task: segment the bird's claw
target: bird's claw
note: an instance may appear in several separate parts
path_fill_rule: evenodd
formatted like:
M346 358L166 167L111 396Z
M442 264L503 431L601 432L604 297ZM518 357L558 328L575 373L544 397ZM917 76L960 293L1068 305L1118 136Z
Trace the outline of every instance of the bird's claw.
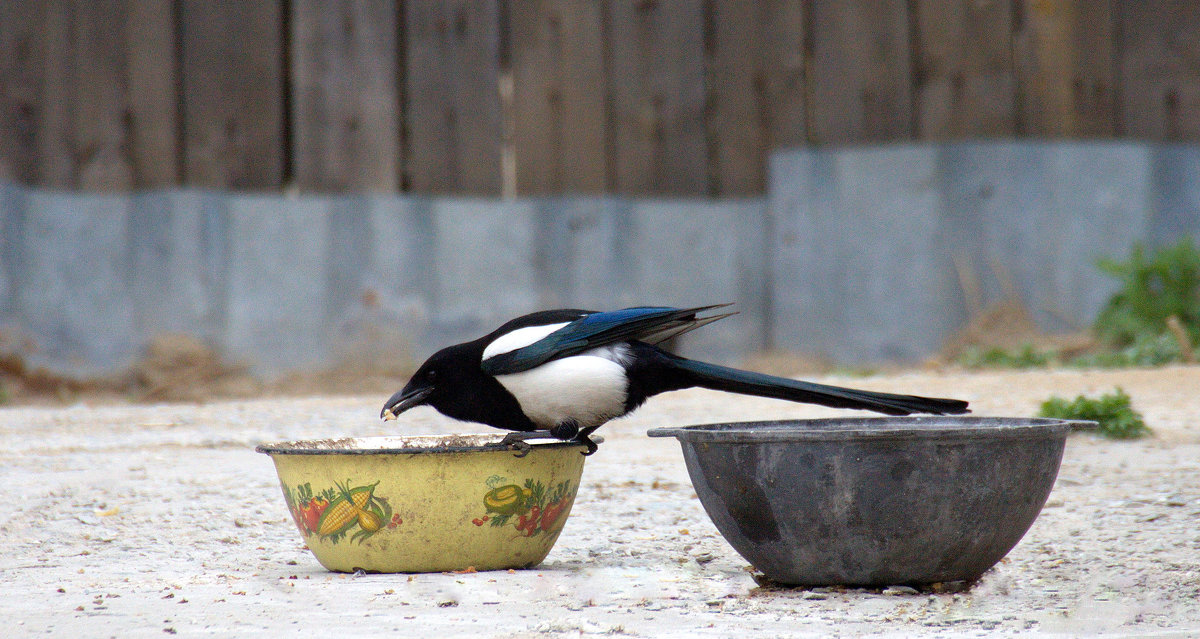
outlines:
M532 445L527 442L522 440L518 440L510 443L508 446L511 450L515 450L514 457L519 458L525 457L532 449Z
M518 458L524 458L532 449L532 445L526 441L529 437L529 433L519 432L511 432L499 442L500 446L516 451L514 456Z
M581 430L573 439L573 441L584 444L588 450L580 452L583 456L589 456L595 453L598 449L598 443L594 441L590 438L591 433L595 431L598 427L594 426Z
M581 454L586 457L595 453L598 449L598 444L586 436L574 440L587 446L587 451L581 451Z
M578 432L574 437L567 439L560 438L548 431L517 431L511 432L495 445L515 451L515 456L519 458L524 457L532 450L533 446L527 442L531 439L548 439L561 442L581 444L585 446L586 450L580 452L585 456L590 456L598 450L598 443L589 436L595 427Z

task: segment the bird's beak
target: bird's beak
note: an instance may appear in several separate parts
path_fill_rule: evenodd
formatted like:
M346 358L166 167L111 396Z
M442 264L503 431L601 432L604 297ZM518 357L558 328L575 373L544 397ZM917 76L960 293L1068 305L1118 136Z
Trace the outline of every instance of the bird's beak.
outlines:
M388 399L381 412L381 418L387 421L396 419L399 414L409 409L422 404L427 397L433 391L433 387L423 387L415 389L404 389L395 393L392 397Z

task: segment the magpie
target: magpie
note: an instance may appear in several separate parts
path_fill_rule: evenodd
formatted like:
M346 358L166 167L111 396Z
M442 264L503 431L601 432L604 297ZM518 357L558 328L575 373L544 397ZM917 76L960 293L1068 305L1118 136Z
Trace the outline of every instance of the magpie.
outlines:
M515 318L479 339L444 348L425 361L401 390L389 397L380 414L387 421L416 406L427 405L452 418L512 431L501 444L528 452L526 440L540 438L576 441L585 445L588 456L598 448L589 435L606 422L635 410L654 394L694 387L843 408L870 410L890 415L919 413L958 414L969 412L965 401L865 391L789 379L687 359L660 348L658 344L733 314L706 314L728 304L689 308L639 307L603 312L574 309L545 310Z

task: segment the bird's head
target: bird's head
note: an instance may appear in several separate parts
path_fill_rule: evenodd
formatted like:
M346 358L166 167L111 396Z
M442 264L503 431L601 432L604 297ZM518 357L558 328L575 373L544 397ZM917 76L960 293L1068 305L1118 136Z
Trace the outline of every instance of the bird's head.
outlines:
M441 404L448 399L458 389L463 387L464 374L473 369L478 370L478 357L474 358L473 366L469 353L461 345L444 349L436 353L420 366L403 388L388 399L381 412L381 418L385 420L393 420L400 414L416 406L427 405L441 409Z

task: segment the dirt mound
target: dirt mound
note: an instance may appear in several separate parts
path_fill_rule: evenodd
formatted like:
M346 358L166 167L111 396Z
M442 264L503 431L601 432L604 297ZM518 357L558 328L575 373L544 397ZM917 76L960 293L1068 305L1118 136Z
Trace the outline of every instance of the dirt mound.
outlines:
M248 366L225 363L214 349L195 337L179 334L163 334L153 338L147 347L145 356L134 365L130 373L130 390L138 401L201 401L214 397L247 397L263 393L263 384L248 372Z
M954 362L970 348L995 349L1012 352L1028 347L1036 351L1058 353L1060 357L1067 358L1089 351L1096 346L1095 338L1087 332L1048 334L1038 327L1027 307L1018 300L1008 299L992 305L975 314L964 328L947 340L937 359L941 362Z
M30 367L23 356L13 352L1 352L0 357L0 404L16 401L25 401L45 399L62 401L82 393L102 393L114 391L109 383L103 380L82 380L61 376L40 368Z
M32 349L0 349L0 403L36 404L73 402L85 398L90 401L189 402L269 396L293 396L323 394L389 394L400 387L414 368L409 357L390 357L385 364L370 358L347 356L334 366L294 372L274 380L265 380L255 375L248 365L228 361L215 349L196 337L180 334L161 334L151 339L142 357L127 370L110 376L80 378L62 375L29 365L22 353Z

